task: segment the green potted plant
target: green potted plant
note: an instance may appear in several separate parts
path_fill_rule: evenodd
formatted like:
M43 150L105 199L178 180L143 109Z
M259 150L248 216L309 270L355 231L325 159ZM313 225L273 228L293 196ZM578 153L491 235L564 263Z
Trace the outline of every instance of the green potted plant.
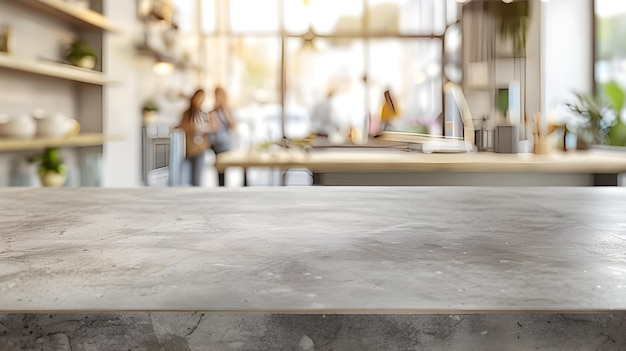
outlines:
M573 125L568 125L568 130L571 130L577 137L577 149L584 150L589 149L592 145L596 145L605 143L610 125L606 117L609 111L608 105L592 95L576 94L577 101L573 103L566 103L567 107L580 118L572 122Z
M42 185L46 187L60 187L65 184L67 177L67 172L62 162L58 148L46 148L42 154L36 155L29 158L29 162L35 162L39 163L38 172L40 179Z
M68 49L66 57L69 62L78 67L89 69L94 69L98 58L96 53L92 46L86 41L82 39L77 39L72 43Z
M143 117L143 121L144 125L148 125L154 123L154 121L159 110L159 106L158 105L154 99L148 99L144 104L142 108Z
M577 102L567 104L568 108L578 116L579 120L575 121L574 126L570 128L573 133L577 135L577 148L582 149L586 149L593 145L598 145L603 144L618 147L622 147L626 146L626 125L622 119L622 114L626 100L626 94L616 82L609 82L601 86L601 96L596 97L591 95L576 94L577 98Z

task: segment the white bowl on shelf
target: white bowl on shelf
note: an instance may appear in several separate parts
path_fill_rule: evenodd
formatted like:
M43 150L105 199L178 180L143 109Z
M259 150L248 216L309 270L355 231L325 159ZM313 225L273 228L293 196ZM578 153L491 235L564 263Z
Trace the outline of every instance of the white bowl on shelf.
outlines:
M73 119L69 118L62 114L54 114L52 115L44 115L36 119L37 136L47 138L68 138L77 135L80 130L80 126L79 122Z
M0 136L2 137L18 139L30 139L34 137L37 130L37 126L35 121L30 115L26 114L21 114L16 116L10 117L6 115L0 115Z

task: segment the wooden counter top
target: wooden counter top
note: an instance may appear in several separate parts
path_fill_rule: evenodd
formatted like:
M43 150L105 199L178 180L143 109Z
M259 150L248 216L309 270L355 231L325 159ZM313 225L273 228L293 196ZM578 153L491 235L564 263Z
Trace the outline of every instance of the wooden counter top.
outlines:
M293 168L306 168L317 173L331 172L335 173L348 172L408 172L420 173L435 172L516 172L547 173L608 173L617 174L626 172L626 153L595 151L557 153L546 155L524 154L500 154L484 152L471 154L466 153L446 154L427 154L389 149L356 148L352 149L343 148L337 149L314 150L308 153L298 149L267 151L232 151L218 155L216 167L221 170L231 167L262 167L288 169Z

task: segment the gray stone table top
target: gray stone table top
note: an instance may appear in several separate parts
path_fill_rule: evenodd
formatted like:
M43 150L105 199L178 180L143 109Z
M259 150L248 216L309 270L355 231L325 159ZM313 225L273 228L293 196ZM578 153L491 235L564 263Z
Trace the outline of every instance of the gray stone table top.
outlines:
M253 311L342 313L447 313L469 311L587 311L626 310L626 188L264 188L230 189L155 188L133 189L0 189L0 311L110 311L133 310Z

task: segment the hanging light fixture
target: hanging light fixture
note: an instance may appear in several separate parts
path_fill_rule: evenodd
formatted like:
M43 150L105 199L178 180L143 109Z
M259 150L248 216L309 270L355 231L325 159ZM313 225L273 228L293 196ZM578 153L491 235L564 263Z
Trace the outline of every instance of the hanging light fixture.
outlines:
M309 8L307 17L308 17L309 26L307 32L302 35L303 42L301 47L299 51L303 52L304 51L316 51L314 40L317 36L312 27L310 18L311 12ZM302 5L306 7L311 6L311 0L302 0Z
M169 75L173 73L176 67L176 63L174 59L164 56L166 55L156 54L155 61L153 65L153 71L157 74L162 76Z
M314 40L317 36L317 35L312 28L313 27L309 27L308 31L304 34L302 36L303 41L302 46L300 49L301 53L303 51L313 51L313 52L317 51L316 47L315 46Z

